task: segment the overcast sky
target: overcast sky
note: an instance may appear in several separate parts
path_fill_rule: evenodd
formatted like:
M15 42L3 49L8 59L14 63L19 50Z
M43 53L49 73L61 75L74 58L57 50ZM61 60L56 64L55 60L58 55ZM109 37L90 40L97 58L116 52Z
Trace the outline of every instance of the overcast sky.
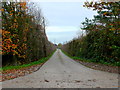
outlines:
M73 38L78 36L77 32L78 34L78 31L80 35L81 29L80 31L81 24L85 19L85 17L92 19L93 17L93 16L97 14L96 12L91 10L92 9L88 9L84 7L83 6L84 2L37 2L37 4L42 10L43 15L46 19L48 23L46 30L47 35L49 40L54 43L58 44L59 43L63 43L67 41L72 40Z

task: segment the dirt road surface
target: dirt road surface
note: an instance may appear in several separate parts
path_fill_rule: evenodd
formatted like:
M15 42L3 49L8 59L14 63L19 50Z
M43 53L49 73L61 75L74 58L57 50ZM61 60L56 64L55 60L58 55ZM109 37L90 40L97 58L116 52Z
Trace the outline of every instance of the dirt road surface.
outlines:
M117 88L118 86L118 74L105 72L91 69L82 65L71 59L67 56L62 53L61 50L58 49L50 59L36 72L33 73L26 76L21 77L11 80L5 81L2 83L2 87L5 88Z

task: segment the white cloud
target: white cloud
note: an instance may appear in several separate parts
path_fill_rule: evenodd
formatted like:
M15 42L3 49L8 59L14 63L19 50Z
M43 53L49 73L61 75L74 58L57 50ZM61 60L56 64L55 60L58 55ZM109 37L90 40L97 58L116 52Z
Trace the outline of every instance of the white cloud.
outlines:
M79 2L92 1L101 1L99 0L29 0L32 2Z
M47 28L46 26L46 31L47 33L52 32L68 32L75 31L75 32L79 30L79 28L72 26L48 26Z
M76 34L79 30L79 34L81 33L80 27L70 26L50 26L48 27L47 28L46 33L48 37L49 40L57 44L60 43L61 43L71 40L77 36L79 36Z
M58 0L54 0L56 1L55 2L49 2L50 3L42 2L37 2L36 5L39 6L42 10L44 16L48 21L48 25L50 25L46 27L46 33L48 37L49 41L56 43L61 43L71 40L75 37L82 35L83 31L80 30L81 24L81 22L85 21L85 17L89 17L87 18L92 19L93 17L94 14L95 16L97 12L95 11L90 10L92 9L88 10L88 9L83 7L84 2L83 4L83 2L79 3L74 1L76 0L71 0L74 2L70 3L69 2L65 3L63 2L66 0L62 1L64 0L59 0L62 3L58 3L56 2ZM78 0L80 1L82 0Z

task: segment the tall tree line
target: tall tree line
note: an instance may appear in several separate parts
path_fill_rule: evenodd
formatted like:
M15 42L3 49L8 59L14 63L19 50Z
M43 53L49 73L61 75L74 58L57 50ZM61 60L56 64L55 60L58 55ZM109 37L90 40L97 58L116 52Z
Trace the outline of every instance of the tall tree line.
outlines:
M96 15L95 14L94 19L91 20L87 18L85 20L82 24L83 26L84 27L80 28L86 32L86 35L82 36L79 38L73 40L67 43L62 46L62 49L70 54L70 55L84 58L89 59L95 62L105 63L109 63L117 65L120 65L120 12L120 1L118 2L85 2L84 7L91 8L94 10L97 10L98 15Z
M2 2L2 10L1 8L2 14L2 58L2 64L3 66L14 65L19 65L36 61L41 58L46 57L55 50L55 45L48 41L45 31L46 23L46 22L44 17L41 12L40 8L36 7L35 7L34 3L20 2Z

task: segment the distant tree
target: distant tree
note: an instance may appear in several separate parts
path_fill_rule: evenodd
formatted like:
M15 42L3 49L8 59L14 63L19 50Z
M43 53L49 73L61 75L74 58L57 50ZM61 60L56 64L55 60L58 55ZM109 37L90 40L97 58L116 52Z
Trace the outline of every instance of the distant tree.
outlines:
M62 44L60 42L58 45L58 48L61 48Z

